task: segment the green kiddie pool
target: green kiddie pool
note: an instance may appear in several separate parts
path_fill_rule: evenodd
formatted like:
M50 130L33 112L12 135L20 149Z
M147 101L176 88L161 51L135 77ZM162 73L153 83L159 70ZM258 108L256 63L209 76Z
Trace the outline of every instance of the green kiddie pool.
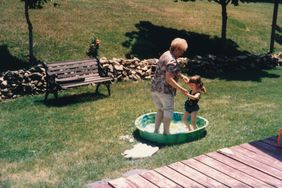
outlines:
M188 131L188 130L184 123L182 123L182 119L183 113L179 112L175 112L173 113L173 117L170 126L170 134L168 135L163 135L163 126L161 123L160 129L160 133L154 133L154 128L156 111L151 113L147 113L140 116L135 120L135 125L138 130L141 137L146 140L161 144L177 144L191 141L199 139L205 136L206 132L205 128L208 126L209 122L204 118L200 116L197 116L196 123L197 129L196 129L192 131ZM189 116L188 121L190 124L190 118Z

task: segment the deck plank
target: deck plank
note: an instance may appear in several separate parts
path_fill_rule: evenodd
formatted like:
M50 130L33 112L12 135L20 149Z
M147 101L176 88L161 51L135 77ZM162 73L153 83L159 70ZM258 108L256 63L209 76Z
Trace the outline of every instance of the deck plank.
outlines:
M276 147L277 136L269 138L239 145L228 148L224 148L218 151L204 154L196 157L157 168L153 170L143 172L139 174L134 174L127 177L122 177L112 180L111 180L104 184L99 184L97 187L102 188L108 187L121 188L155 188L159 187L166 188L191 187L195 187L199 188L204 187L214 188L235 187L263 187L282 187L282 148Z
M270 145L271 145L275 147L277 147L277 137L276 139L270 138L266 138L268 139L261 140L259 141Z
M235 179L225 174L210 167L192 158L181 162L183 162L183 163L207 175L208 176L213 178L219 181L227 186L232 187L241 187L239 188L247 187L251 187L246 184Z
M261 150L267 154L271 155L272 156L281 161L282 161L282 149L262 142L255 141L255 142L248 143L251 145Z
M100 183L102 184L91 185L86 187L93 188L114 188L107 183Z
M230 150L233 150L241 154L242 155L246 155L250 158L254 160L258 161L265 164L277 169L278 170L282 171L282 164L281 162L277 160L273 160L272 158L266 156L251 152L248 150L240 146L235 146L230 148L232 149Z
M139 175L138 174L134 174L134 175L129 176L125 179L127 179L137 186L139 188L157 188L157 186L153 184Z
M278 187L282 187L282 181L274 177L263 172L253 168L229 157L224 155L217 152L215 152L206 154L208 156L223 163L243 172L248 174L249 175L266 183L272 186Z
M213 179L198 171L180 162L175 162L177 163L170 164L169 167L186 176L202 185L206 187L213 188L223 188L227 187L227 186L221 183L214 179Z
M155 169L156 171L172 181L173 181L178 184L182 186L183 187L195 187L201 188L205 187L196 182L188 178L180 173L179 173L171 168L168 167L168 166L165 166Z
M271 167L265 164L255 160L253 160L246 155L242 155L239 153L233 150L233 154L228 154L230 153L223 152L219 150L218 152L222 153L222 154L239 161L242 163L243 163L257 169L275 177L282 180L282 173L281 171Z
M249 144L250 143L243 143L245 144L241 144L240 147L241 147L248 150L253 152L267 157L274 161L280 162L282 161L276 158L276 157L271 154L265 152L257 147L254 146Z
M247 174L229 166L214 159L206 155L202 155L194 158L195 159L227 175L244 183L250 186L255 187L269 187L271 186L267 184L262 181L255 178Z
M125 178L123 177L118 178L113 180L111 180L107 183L110 183L108 184L116 188L137 188L137 186Z
M165 177L153 170L151 170L140 174L140 176L144 177L146 179L159 187L166 188L178 188L182 186L178 185Z

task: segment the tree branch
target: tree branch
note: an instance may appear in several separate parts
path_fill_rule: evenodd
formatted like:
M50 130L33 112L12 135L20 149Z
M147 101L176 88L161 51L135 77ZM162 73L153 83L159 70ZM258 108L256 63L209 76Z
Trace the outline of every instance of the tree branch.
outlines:
M225 4L226 5L228 5L229 4L231 0L227 0Z

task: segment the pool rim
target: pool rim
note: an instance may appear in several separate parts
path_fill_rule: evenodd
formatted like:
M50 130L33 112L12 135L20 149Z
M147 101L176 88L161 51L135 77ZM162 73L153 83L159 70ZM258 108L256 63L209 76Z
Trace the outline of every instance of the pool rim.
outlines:
M188 134L195 132L199 132L197 131L204 129L209 126L209 121L205 118L201 116L197 116L197 118L199 118L205 121L205 125L201 127L194 130L187 132L183 132L170 134L168 135L173 135ZM148 115L155 114L158 112L150 112L148 113L143 114L139 116L138 116L134 122L135 127L140 131L141 131L152 134L162 134L160 133L149 132L145 130L143 130L145 129L137 125L139 118L140 120L143 116ZM174 111L173 113L177 113L183 115L183 112Z

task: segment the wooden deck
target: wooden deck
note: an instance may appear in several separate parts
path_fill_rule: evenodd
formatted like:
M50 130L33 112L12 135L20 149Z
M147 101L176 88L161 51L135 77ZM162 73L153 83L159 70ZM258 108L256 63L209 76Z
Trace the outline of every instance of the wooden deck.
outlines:
M112 187L119 188L133 188L137 187L150 188L163 187L161 188L192 187L217 187L253 187L257 188L266 187L282 187L282 149L275 146L277 137L272 137L267 139L244 144L201 155L190 159L178 162L165 166L126 177L122 177L108 181L107 183L102 183L98 185L94 185L90 188L108 188Z

